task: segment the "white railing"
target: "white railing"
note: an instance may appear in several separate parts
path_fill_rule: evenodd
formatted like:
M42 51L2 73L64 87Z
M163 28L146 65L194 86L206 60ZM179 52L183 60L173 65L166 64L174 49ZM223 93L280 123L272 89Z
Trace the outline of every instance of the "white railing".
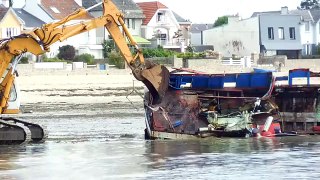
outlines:
M222 65L236 65L246 67L251 67L252 63L253 65L253 60L248 56L246 56L240 59L231 59L233 58L222 60Z

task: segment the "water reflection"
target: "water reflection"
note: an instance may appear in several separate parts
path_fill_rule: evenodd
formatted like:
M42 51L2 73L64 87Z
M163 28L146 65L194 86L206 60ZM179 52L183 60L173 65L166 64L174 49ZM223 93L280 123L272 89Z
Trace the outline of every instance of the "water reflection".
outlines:
M245 138L241 139L221 138L223 139L217 138L210 138L208 139L195 140L187 141L173 141L175 140L161 141L158 140L154 141L150 141L146 144L149 146L147 154L157 154L161 155L165 157L171 157L183 155L188 154L192 154L215 153L247 153L263 151L271 151L281 147L282 143L281 144L281 139L277 138L267 138L259 139Z
M26 145L6 146L0 146L0 170L8 170L20 168L23 166L17 164L16 162L17 162L22 159L20 158L27 157L31 157L38 156L45 153L46 149L46 145L44 144L28 144L30 145Z
M188 141L161 140L151 141L144 141L143 136L144 122L142 118L112 119L81 119L71 118L45 122L50 131L49 140L41 144L30 144L23 146L0 146L0 179L111 179L228 179L304 179L317 179L320 175L316 165L320 160L320 136L269 138L213 138Z
M134 137L127 136L116 139L111 139L107 141L98 140L94 141L64 142L49 141L42 144L31 144L24 146L0 146L0 179L45 179L49 177L55 179L146 179L150 178L159 179L166 179L170 178L179 179L241 179L241 177L248 179L262 179L267 178L293 179L303 176L303 179L312 179L320 176L317 166L315 166L320 160L320 140L319 136L298 137L268 138L255 139L251 138L236 139L228 138L217 138L188 141L165 141L161 140L151 141L146 141Z
M320 176L318 169L314 166L320 159L320 140L319 136L306 136L304 137L262 138L258 139L253 138L235 139L222 138L224 139L215 138L195 141L150 141L146 143L146 155L150 161L149 168L152 170L148 173L148 177L162 177L169 173L171 178L177 178L181 179L188 178L201 177L200 179L232 179L238 179L242 177L246 179L269 178L274 178L295 179L301 177L305 179L312 179Z
M19 167L13 162L15 161L19 158L19 154L25 152L26 150L25 146L0 146L0 171L5 170L9 170L16 169Z
M218 153L250 153L269 152L276 151L280 149L284 149L293 150L299 148L306 148L304 147L312 148L320 146L320 136L300 136L296 137L288 137L266 138L212 138L196 140L190 140L186 141L182 140L163 140L147 141L146 145L148 148L147 154L159 154L167 157L176 156L187 154Z

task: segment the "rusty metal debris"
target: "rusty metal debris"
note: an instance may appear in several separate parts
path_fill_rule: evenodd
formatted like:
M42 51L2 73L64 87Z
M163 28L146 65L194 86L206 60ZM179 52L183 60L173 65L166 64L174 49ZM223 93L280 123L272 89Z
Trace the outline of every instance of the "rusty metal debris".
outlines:
M320 120L320 84L314 84L310 83L310 78L317 78L320 74L311 72L305 69L301 69L291 70L288 76L282 77L277 77L271 72L254 73L218 74L205 74L194 71L188 71L188 73L181 73L181 69L170 74L170 87L160 104L155 105L159 108L149 109L146 115L150 125L151 132L148 137L154 138L169 137L168 133L179 134L179 137L185 135L198 137L219 136L239 137L270 136L289 136L303 134L316 134L320 133L320 125L317 120ZM301 84L292 82L298 77L307 81ZM152 107L152 97L145 98L147 106Z

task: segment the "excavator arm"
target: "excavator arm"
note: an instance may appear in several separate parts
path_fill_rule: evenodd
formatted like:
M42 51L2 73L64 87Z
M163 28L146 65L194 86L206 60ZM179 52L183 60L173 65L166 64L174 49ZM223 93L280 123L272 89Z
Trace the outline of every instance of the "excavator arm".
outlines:
M128 66L130 67L136 79L143 82L152 94L155 102L158 102L164 95L168 87L169 81L169 72L166 67L145 61L143 56L142 51L134 40L128 29L124 23L124 16L111 0L104 0L104 1L88 9L81 8L70 15L59 21L51 24L48 24L41 28L35 30L31 33L34 37L39 39L45 51L49 51L49 46L57 41L62 41L68 38L83 32L89 31L98 27L105 27L115 42ZM103 7L103 15L99 17L86 22L83 22L79 24L66 26L65 24L71 20L75 19L84 15L91 9L101 4ZM128 45L127 40L129 41L130 46L133 46L135 50L135 54L133 55Z
M169 71L165 66L157 65L149 61L145 61L143 56L142 51L134 40L124 22L124 18L117 7L109 0L105 0L103 4L103 14L107 15L106 17L107 23L104 25L112 37L115 43L120 50L122 55L131 69L136 79L142 81L146 86L149 90L153 97L154 103L159 103L161 99L164 95L167 90L169 83ZM136 55L135 53L134 57L130 50L126 41L126 37L127 38L131 46L135 48ZM122 33L118 26L122 27L123 32Z
M29 52L35 55L40 55L50 51L50 46L57 41L62 41L68 38L87 31L100 27L105 27L113 38L127 64L131 69L135 78L143 82L149 90L153 98L153 103L159 103L161 99L164 95L168 87L169 81L169 72L165 67L144 60L141 50L130 34L127 28L124 24L123 16L117 7L113 4L111 0L102 0L104 1L88 9L81 8L59 21L43 25L41 28L37 28L27 33L5 39L0 40L0 74L2 78L0 82L0 115L5 114L17 114L19 110L18 106L9 106L10 93L14 92L14 81L16 74L16 66L24 53ZM30 141L39 142L44 140L47 135L46 130L40 125L10 117L4 117L0 116L0 144L10 144L21 143ZM72 20L77 19L82 16L87 14L89 10L103 4L103 15L97 18L73 24L67 24ZM131 53L129 46L132 46L135 48L135 53ZM130 41L128 45L127 40Z
M136 79L142 81L147 87L153 96L155 102L159 101L164 95L168 87L169 81L169 71L163 66L157 65L151 62L145 62L142 52L134 40L124 22L124 18L121 12L111 0L104 0L104 1L88 9L91 9L98 5L102 4L103 8L103 15L99 17L80 24L65 26L64 24L69 21L85 15L88 11L88 10L82 8L65 18L55 23L45 25L44 27L34 30L32 34L36 38L38 38L43 45L44 51L49 51L49 46L57 41L62 41L68 38L83 32L89 31L98 27L105 27L108 31L121 53L126 62L131 69ZM130 45L135 48L135 55L132 54L126 40L128 40Z
M141 50L136 43L124 23L124 18L121 12L111 0L102 0L104 1L87 9L81 8L77 10L68 16L56 22L43 25L41 28L36 28L30 32L26 33L6 39L0 40L0 74L6 77L1 84L2 100L1 98L0 109L1 113L5 112L10 92L15 77L14 75L15 67L19 60L19 57L24 53L29 52L35 55L40 55L50 51L50 46L57 41L63 41L68 38L84 32L86 32L99 27L105 27L115 42L128 66L131 68L132 72L136 79L143 82L152 94L155 103L159 101L164 95L168 87L169 81L169 72L167 68L161 65L158 65L148 61L145 61ZM74 24L66 24L69 22L87 14L89 10L102 4L103 8L103 15L93 19ZM136 53L132 54L130 50L129 45L134 47ZM15 64L10 68L8 68L10 64ZM128 46L127 40L130 42Z

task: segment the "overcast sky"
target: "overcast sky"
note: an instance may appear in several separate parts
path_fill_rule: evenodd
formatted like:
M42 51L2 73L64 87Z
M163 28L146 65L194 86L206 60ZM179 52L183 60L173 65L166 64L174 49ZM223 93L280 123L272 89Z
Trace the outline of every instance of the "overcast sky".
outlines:
M186 19L190 19L192 23L214 23L215 19L220 16L227 15L233 15L238 13L242 18L246 18L250 17L253 12L260 11L267 11L280 10L282 6L288 6L289 10L296 9L300 4L301 0L157 0ZM134 2L145 2L150 0L134 0Z
M177 13L184 18L191 20L192 23L214 23L218 16L229 15L234 15L238 13L242 18L246 18L250 17L253 12L260 11L265 11L280 10L282 6L288 6L289 10L297 9L295 8L300 5L301 0L158 0L169 8ZM20 7L24 4L24 0L14 0L14 7ZM156 0L132 0L135 2L156 1Z

